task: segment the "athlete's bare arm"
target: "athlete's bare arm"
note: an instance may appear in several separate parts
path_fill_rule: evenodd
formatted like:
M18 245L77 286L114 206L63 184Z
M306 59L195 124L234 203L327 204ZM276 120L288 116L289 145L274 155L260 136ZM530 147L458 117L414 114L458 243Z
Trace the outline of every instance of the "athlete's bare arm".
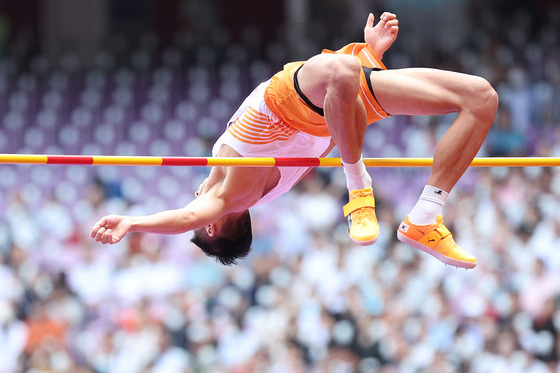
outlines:
M270 182L278 182L271 177L273 170L269 167L214 167L199 188L196 194L196 198L183 208L159 212L151 215L134 217L133 216L109 215L102 218L92 227L91 237L104 244L113 244L119 242L128 232L146 232L164 234L178 234L204 227L214 223L228 214L246 210L255 204L269 188L274 187ZM224 149L220 151L219 156L230 157L240 155L227 146L223 146Z
M399 31L398 20L395 14L387 12L384 12L381 16L379 22L374 26L375 17L371 12L369 15L364 30L364 40L380 59L382 59L385 52L393 43L396 39Z
M224 215L225 206L225 202L221 199L210 193L208 193L195 199L183 208L163 211L155 214L144 216L135 216L109 215L102 218L92 227L91 236L95 240L104 244L108 243L113 244L119 242L128 232L145 232L165 234L177 234L203 227L215 221Z

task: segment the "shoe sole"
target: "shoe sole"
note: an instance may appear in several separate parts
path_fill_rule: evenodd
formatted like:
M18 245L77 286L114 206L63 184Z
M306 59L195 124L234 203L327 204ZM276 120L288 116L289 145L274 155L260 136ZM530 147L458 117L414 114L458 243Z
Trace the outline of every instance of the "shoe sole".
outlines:
M370 240L366 241L362 241L355 239L351 236L349 236L353 242L361 246L366 246L374 244L378 239L379 236L377 236Z
M474 268L477 264L476 262L472 262L464 261L447 257L448 256L443 255L438 252L419 242L409 238L398 230L397 233L397 237L401 242L406 244L412 247L423 251L439 260L443 263L466 269L470 269Z
M351 240L355 243L361 246L366 246L374 244L378 239L379 235L379 231L378 230L378 234L373 238L367 241L361 241L354 238L350 235L350 231L351 219L351 215L349 215L348 218L348 224L347 228L348 230L348 234Z

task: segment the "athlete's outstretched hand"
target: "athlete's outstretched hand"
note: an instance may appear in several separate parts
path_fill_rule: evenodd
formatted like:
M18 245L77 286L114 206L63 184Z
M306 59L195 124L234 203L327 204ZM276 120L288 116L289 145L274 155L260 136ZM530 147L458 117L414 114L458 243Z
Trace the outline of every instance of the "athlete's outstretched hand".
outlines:
M397 16L393 13L385 12L381 15L379 22L374 26L375 16L371 13L369 14L364 31L364 41L372 48L379 58L382 58L384 53L393 43L397 37L399 29Z
M95 239L95 240L104 244L114 244L120 241L127 233L131 227L131 223L129 218L125 216L115 215L108 215L99 220L92 228L91 233L91 237Z

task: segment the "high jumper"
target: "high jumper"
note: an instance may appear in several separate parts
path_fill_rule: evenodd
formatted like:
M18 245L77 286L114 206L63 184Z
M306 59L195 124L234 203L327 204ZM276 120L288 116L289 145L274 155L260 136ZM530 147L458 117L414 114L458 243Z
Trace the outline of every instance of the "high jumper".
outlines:
M229 122L225 131L212 148L215 157L325 157L335 145L340 154L349 192L349 203L344 206L344 214L348 217L350 238L357 244L366 245L376 243L379 233L371 178L366 169L362 154L364 134L368 125L391 115L437 115L457 113L457 117L436 146L429 178L416 204L398 227L397 236L400 241L427 252L445 263L464 268L474 268L477 263L476 258L456 244L443 222L443 209L450 192L469 166L482 145L493 122L498 105L498 95L485 79L467 74L427 68L387 69L382 62L384 54L398 37L399 23L395 14L384 12L376 25L374 15L370 13L364 27L364 43L352 43L336 51L325 50L320 54L303 61L289 63L269 80L260 84L244 101ZM91 237L104 244L116 244L129 232L137 231L170 234L194 231L193 242L208 255L229 266L249 253L252 239L249 208L270 201L289 191L309 171L311 167L240 167L214 166L196 193L196 198L184 207L145 216L108 215L102 218L92 227Z

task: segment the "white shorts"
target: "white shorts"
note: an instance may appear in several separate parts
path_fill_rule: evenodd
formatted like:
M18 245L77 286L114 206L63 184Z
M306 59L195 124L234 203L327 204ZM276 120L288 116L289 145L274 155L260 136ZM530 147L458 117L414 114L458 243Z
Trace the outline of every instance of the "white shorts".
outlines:
M317 158L323 156L330 145L331 137L318 137L297 130L283 122L269 109L264 100L264 92L269 82L267 81L259 85L245 100L229 121L227 129L216 142L213 147L212 155L216 157L222 144L228 145L244 157L306 157ZM278 185L266 194L257 204L265 203L277 198L291 189L308 169L308 167L278 167L281 175Z

